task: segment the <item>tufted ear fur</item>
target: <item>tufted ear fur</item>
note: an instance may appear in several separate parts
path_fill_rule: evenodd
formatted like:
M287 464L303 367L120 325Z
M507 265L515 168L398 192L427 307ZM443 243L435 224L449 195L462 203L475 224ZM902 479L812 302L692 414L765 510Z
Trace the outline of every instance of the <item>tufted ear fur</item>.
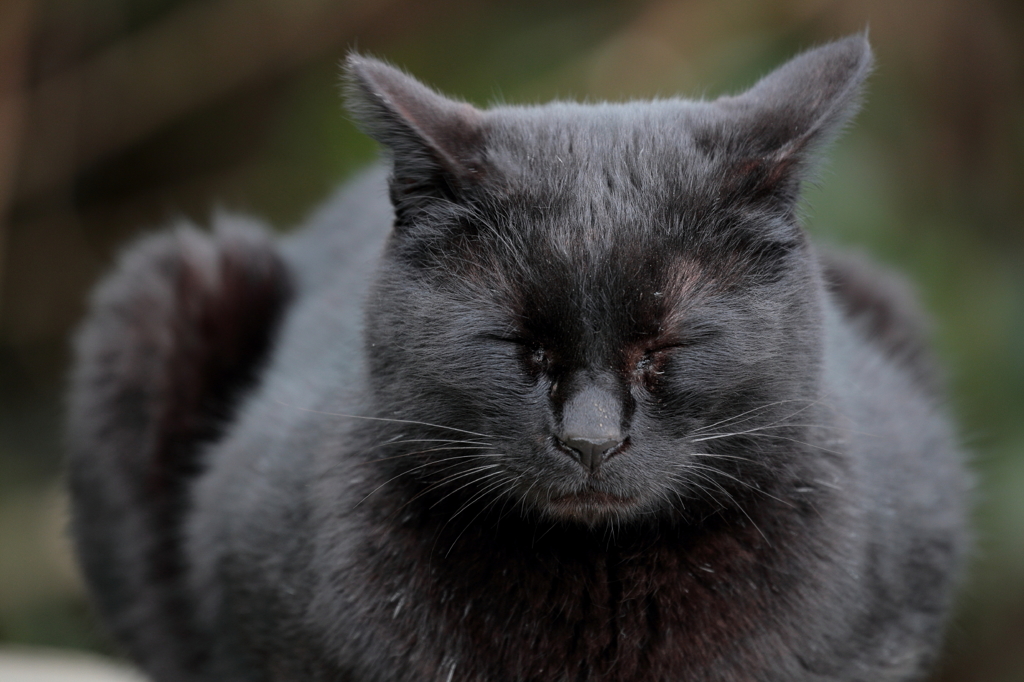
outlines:
M717 99L715 105L723 115L716 130L711 131L716 144L725 146L727 155L726 187L733 196L769 200L789 211L798 198L800 183L813 164L817 152L831 141L858 109L863 83L871 69L873 57L865 34L848 37L801 54L766 76L743 94Z
M416 214L437 200L456 200L460 194L480 180L484 172L482 121L484 113L467 103L454 101L442 96L401 71L377 60L353 54L347 58L346 70L349 80L347 106L365 131L389 150L393 161L390 191L399 227L413 220Z

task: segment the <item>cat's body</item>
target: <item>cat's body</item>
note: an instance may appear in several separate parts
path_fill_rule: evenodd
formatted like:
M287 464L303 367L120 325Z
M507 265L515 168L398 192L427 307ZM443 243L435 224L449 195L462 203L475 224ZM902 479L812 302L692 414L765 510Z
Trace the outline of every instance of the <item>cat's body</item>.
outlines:
M252 227L227 226L211 238L186 230L139 245L100 292L82 337L72 405L72 476L79 547L100 608L131 653L160 680L863 680L916 680L934 657L964 551L965 474L915 319L901 294L854 260L820 257L794 222L793 211L807 156L848 114L870 59L864 40L855 37L796 59L746 95L717 102L503 108L484 113L450 102L376 62L351 62L363 122L394 152L390 188L379 168L354 181L295 235L276 243Z

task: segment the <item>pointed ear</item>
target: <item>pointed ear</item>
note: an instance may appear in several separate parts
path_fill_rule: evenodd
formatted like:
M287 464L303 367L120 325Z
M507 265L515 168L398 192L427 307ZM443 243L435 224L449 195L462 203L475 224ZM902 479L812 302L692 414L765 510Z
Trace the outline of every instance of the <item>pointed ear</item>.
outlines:
M377 60L351 53L346 63L349 86L347 90L347 106L365 132L389 149L393 162L390 189L399 224L407 223L416 213L440 199L457 200L460 194L480 180L484 171L482 123L483 112L466 103L454 101L442 96L399 70Z
M864 34L852 36L803 53L769 74L747 91L737 96L721 98L714 103L725 116L723 135L728 152L726 183L731 192L753 199L773 199L791 208L798 197L800 183L813 165L816 153L833 139L858 109L864 80L870 72L873 59L867 38Z

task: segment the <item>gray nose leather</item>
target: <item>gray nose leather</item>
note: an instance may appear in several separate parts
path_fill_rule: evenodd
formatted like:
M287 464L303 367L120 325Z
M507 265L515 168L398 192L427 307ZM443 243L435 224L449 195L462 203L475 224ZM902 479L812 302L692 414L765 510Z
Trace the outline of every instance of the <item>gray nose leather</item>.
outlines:
M622 443L621 439L610 439L597 442L584 438L567 438L561 441L566 446L575 451L582 466L594 473L605 459L604 455Z

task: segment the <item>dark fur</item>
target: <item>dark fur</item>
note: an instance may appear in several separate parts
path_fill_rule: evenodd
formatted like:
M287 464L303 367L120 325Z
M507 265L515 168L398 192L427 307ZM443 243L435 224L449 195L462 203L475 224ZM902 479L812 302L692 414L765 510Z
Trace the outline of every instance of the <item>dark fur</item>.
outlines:
M278 243L250 236L244 262L233 240L187 233L143 242L101 290L80 342L72 412L72 472L79 548L103 616L157 680L859 680L918 680L933 659L964 553L966 480L911 299L864 263L835 255L824 264L793 215L801 183L819 151L852 114L871 58L864 38L853 37L801 55L740 96L716 100L478 109L443 98L390 66L351 57L351 108L393 157L387 190L378 169L355 181L293 237ZM251 273L251 290L179 283L198 252ZM569 427L613 433L616 445L593 460L574 449ZM169 493L150 494L152 480L167 480ZM369 290L372 253L384 252ZM197 308L222 321L213 331Z
M98 609L133 656L159 679L183 679L206 665L201 638L191 623L192 600L181 587L188 562L181 545L191 479L203 470L200 449L221 437L242 393L253 387L267 351L271 335L292 290L282 261L261 230L236 220L228 220L212 238L186 227L144 240L122 259L117 272L94 293L91 317L79 334L70 412L72 493L75 500L74 531L87 578L95 588Z

